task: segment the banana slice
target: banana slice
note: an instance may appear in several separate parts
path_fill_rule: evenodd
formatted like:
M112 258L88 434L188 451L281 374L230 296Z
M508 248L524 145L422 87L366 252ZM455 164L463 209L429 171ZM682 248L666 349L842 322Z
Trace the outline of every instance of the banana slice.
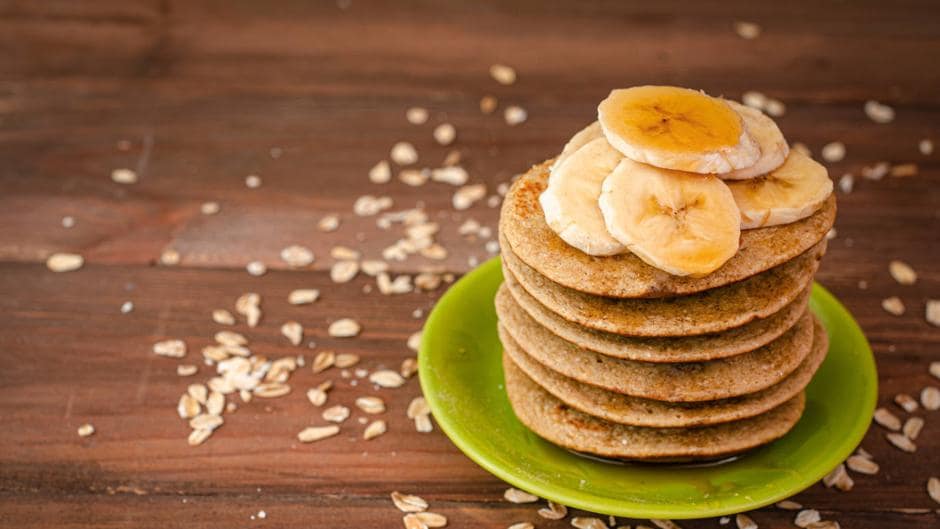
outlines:
M608 176L622 158L622 154L610 146L605 138L601 137L589 142L569 156L550 176L548 186L539 198L547 224L567 243L590 255L612 255L624 252L624 246L609 234L597 202L604 178Z
M674 275L683 276L703 276L717 269L737 252L740 235L740 214L729 189L720 179L709 175L699 175L653 167L624 158L603 183L599 203L608 231L638 257L650 265Z
M551 170L553 170L561 165L568 157L587 143L598 138L603 137L603 131L599 123L595 121L574 135L565 145L562 152L556 157L555 161L552 165Z
M743 105L733 101L725 101L742 117L746 129L758 144L761 152L758 160L754 165L719 175L723 180L739 180L753 178L771 172L783 164L789 153L789 147L782 133L774 121L760 110Z
M663 168L699 173L727 173L754 165L760 157L760 148L748 132L741 117L724 101L694 90L667 86L642 86L615 90L598 106L599 121L610 144L632 160Z
M747 180L733 181L726 182L740 211L742 230L791 223L807 217L818 211L833 190L833 184L825 167L799 151L791 150L783 165L768 174Z

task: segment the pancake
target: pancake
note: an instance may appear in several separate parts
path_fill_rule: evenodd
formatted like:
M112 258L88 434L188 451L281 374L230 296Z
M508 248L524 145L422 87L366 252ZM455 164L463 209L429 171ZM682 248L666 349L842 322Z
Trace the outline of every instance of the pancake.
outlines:
M834 194L828 198L820 211L805 219L790 224L742 231L738 252L716 271L699 278L675 276L650 266L631 253L614 256L591 256L565 243L547 226L538 198L547 185L551 160L533 167L516 181L504 199L498 228L507 241L501 247L511 250L522 261L554 282L576 290L600 296L629 298L638 297L663 297L696 293L739 281L787 262L804 253L822 240L834 223L836 207Z
M809 286L818 267L818 262L825 250L825 240L805 253L786 263L740 282L692 295L673 298L641 299L622 299L593 296L555 283L521 261L506 245L502 244L502 260L504 275L511 276L533 297L549 309L565 319L589 328L622 335L651 337L660 336L685 336L715 333L742 326L757 319L769 317L798 298Z
M815 319L812 349L808 357L789 375L780 382L762 391L734 398L696 403L673 403L628 396L581 383L554 371L528 355L510 338L503 342L504 350L514 364L536 383L555 397L578 411L616 423L648 427L689 427L716 424L749 418L771 410L798 395L807 385L826 356L829 342L825 329Z
M525 291L511 275L506 275L503 288L507 289L515 300L533 319L556 335L581 347L614 357L649 362L687 362L711 360L735 355L754 350L774 340L795 324L805 311L811 290L807 288L792 302L779 311L766 318L758 319L742 326L718 333L683 337L632 337L594 330L572 323L552 312Z
M572 450L612 458L643 460L676 461L695 459L712 459L733 455L780 438L796 424L805 406L805 398L803 393L766 413L738 421L696 428L646 428L613 423L575 410L554 397L529 378L504 354L503 361L507 394L511 405L520 421L536 434L553 443Z
M778 383L795 370L806 358L812 349L813 335L813 316L807 310L797 324L776 340L754 351L727 358L697 363L650 363L613 358L579 347L556 336L538 324L521 309L505 291L501 291L496 304L499 334L504 344L512 340L527 354L557 372L581 382L626 395L670 402L696 402L729 398L759 391Z

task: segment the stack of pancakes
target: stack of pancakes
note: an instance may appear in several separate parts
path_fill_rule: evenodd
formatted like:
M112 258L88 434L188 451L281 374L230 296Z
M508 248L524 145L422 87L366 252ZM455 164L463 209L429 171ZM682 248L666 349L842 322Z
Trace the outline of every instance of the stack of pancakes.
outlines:
M721 458L770 442L789 432L801 416L805 401L803 391L826 355L829 341L824 329L807 308L812 281L835 217L835 200L831 196L819 211L799 222L743 231L738 252L717 271L700 278L674 276L652 267L630 253L600 257L588 255L565 243L546 224L538 198L547 185L550 161L533 167L514 184L503 203L499 227L505 280L496 297L507 392L516 415L529 428L547 440L570 449L609 458L671 461Z

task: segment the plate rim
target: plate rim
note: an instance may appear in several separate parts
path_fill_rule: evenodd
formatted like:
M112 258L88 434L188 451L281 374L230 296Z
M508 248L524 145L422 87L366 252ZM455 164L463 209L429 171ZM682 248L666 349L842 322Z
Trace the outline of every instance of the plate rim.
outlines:
M816 483L847 458L859 445L870 428L871 422L858 421L846 435L846 450L830 452L817 466L818 470L806 474L801 473L792 485L772 491L758 499L735 501L719 507L706 506L689 509L689 504L657 505L628 500L618 500L596 496L586 492L564 489L560 490L522 478L493 461L461 433L453 417L439 412L442 408L432 385L428 362L423 360L433 354L427 351L429 330L434 328L438 319L443 317L443 307L460 297L460 293L495 267L499 273L500 256L495 256L470 271L453 284L434 306L422 329L422 338L418 355L419 379L422 392L441 430L460 451L475 463L504 482L551 501L590 512L635 518L678 519L708 518L744 512L763 507L793 496ZM878 382L876 362L868 339L849 310L826 288L814 281L811 297L831 306L845 316L849 332L859 338L866 361L862 367L873 383L861 407L873 412L877 404Z

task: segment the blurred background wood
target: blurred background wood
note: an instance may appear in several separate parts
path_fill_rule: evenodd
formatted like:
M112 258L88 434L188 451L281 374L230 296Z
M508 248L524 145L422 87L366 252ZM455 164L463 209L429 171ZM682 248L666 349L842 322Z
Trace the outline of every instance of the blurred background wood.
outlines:
M482 241L466 242L456 229L468 217L494 229L498 211L482 203L456 214L449 205L453 188L436 182L420 187L370 184L365 174L399 140L413 141L426 165L438 165L447 151L431 138L433 123L453 122L472 182L485 182L491 193L512 175L557 152L570 135L592 119L595 106L611 88L650 83L686 85L737 99L746 90L759 90L787 103L787 114L778 120L787 137L816 151L832 140L847 144L847 159L829 166L834 177L854 172L857 189L841 196L837 233L818 278L854 312L873 344L880 366L882 404L933 383L926 366L940 357L940 330L924 322L925 301L940 296L940 164L917 151L922 137L940 141L940 72L932 62L940 52L940 6L934 2L583 2L157 1L39 2L0 0L0 354L5 368L0 372L0 522L7 527L228 527L267 523L282 527L394 527L401 521L387 494L397 489L422 495L456 527L503 527L525 519L545 528L568 525L539 519L532 508L501 501L504 485L461 455L441 433L416 434L403 412L418 391L417 381L381 394L388 402L389 433L368 443L355 441L358 430L315 445L299 445L293 435L316 416L302 394L244 405L206 445L190 449L173 405L189 380L176 377L175 362L153 356L150 345L168 336L187 339L191 362L216 329L208 315L250 289L264 294L266 325L245 331L268 356L294 354L273 323L292 318L303 322L318 345L362 354L366 368L394 367L411 354L404 344L440 292L389 297L362 294L365 277L337 288L328 281L329 248L345 243L374 258L397 236L352 213L353 200L366 193L393 195L397 209L422 204L444 227L438 239L451 253L443 263L414 258L394 265L396 271L413 273L431 265L459 275L489 256ZM925 492L925 480L940 467L940 421L929 415L915 455L895 450L875 426L862 445L882 464L879 476L857 476L855 490L844 494L816 485L796 498L847 527L937 527L938 514ZM858 178L861 167L880 161L918 163L918 176L870 181ZM293 243L309 246L319 256L310 273L285 270L278 251ZM342 315L358 318L366 329L357 341L335 341L325 335L326 322ZM79 273L51 274L42 261L57 250L81 252L88 263ZM921 275L917 285L901 287L887 273L891 258L909 262ZM293 307L282 301L289 290L309 286L321 288L324 298L310 307ZM861 110L868 98L895 106L897 120L875 125ZM498 86L486 72L496 62L515 66L520 78L513 86ZM752 514L762 527L789 527L793 514L770 508ZM135 168L141 180L131 187L114 184L108 175L116 167ZM507 127L500 110L512 103L529 112L525 125ZM416 128L403 119L410 105L430 108L430 124ZM882 298L899 295L909 311L897 318L879 308ZM741 19L762 26L760 38L744 41L732 28ZM344 222L336 233L317 232L316 221L333 212ZM180 267L156 266L158 255L171 248L181 252ZM264 260L273 271L258 279L243 270L251 260ZM483 95L497 96L501 109L488 117L477 107ZM331 398L346 403L363 392L343 382ZM296 389L325 378L306 369L291 378ZM219 201L219 215L200 215L201 202ZM74 431L91 421L99 433L83 440ZM244 187L249 173L264 179L259 190ZM716 527L715 520L683 522L683 527ZM71 230L60 225L67 214L77 219ZM129 315L118 310L129 299L136 307ZM262 509L268 519L250 521Z

